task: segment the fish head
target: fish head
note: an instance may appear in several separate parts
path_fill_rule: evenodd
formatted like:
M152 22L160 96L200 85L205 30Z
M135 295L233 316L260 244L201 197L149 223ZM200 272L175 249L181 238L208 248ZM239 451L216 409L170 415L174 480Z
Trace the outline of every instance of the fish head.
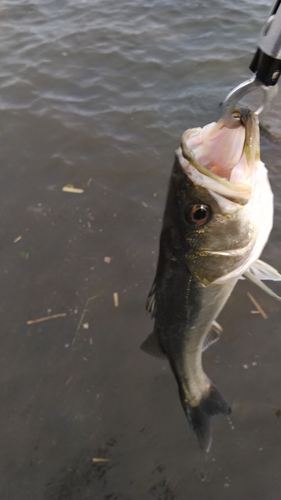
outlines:
M204 127L187 130L182 136L181 147L176 151L184 179L179 197L181 209L180 214L186 250L185 257L190 270L204 286L213 283L222 283L230 279L238 279L260 255L266 243L272 227L273 211L273 198L265 166L260 160L259 131L258 118L251 110L245 109L233 112L240 125L231 129L226 127L221 119Z

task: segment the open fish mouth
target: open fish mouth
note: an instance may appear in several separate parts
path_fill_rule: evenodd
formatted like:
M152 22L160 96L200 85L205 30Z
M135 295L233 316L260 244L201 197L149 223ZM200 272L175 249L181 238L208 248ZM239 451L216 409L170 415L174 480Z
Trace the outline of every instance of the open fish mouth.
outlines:
M204 188L216 202L221 217L226 216L228 220L232 221L233 228L227 236L227 241L221 236L212 236L212 224L205 226L206 239L204 245L200 249L200 256L205 259L201 269L200 282L205 285L212 282L221 283L233 278L239 278L259 257L268 239L272 227L273 217L273 195L268 181L267 170L260 160L259 131L258 116L247 108L234 110L233 116L239 123L237 128L228 128L221 119L202 128L188 129L183 135L181 141L181 147L176 151L181 167L193 185ZM210 274L206 264L208 257L222 259L217 268L221 274L215 277L214 273ZM204 190L199 191L200 197L204 196ZM203 274L203 266L207 267ZM232 238L235 231L236 237ZM209 268L214 270L214 265ZM200 272L196 271L198 277Z
M252 195L253 184L255 183L255 173L260 162L259 129L257 114L246 108L233 111L233 117L240 122L240 126L231 129L226 127L221 119L216 123L209 124L202 128L189 129L182 135L181 146L177 152L181 164L188 176L193 182L206 188L213 193L220 195L235 203L242 205L246 204Z

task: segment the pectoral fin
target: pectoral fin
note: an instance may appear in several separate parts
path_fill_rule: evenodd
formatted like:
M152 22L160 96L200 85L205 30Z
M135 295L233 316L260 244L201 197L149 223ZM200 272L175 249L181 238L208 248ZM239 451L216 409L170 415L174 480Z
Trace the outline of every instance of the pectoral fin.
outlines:
M253 275L260 280L262 280L281 281L281 274L273 267L266 263L261 260L258 259L253 263L247 271L248 272L249 272Z
M202 352L204 352L209 346L218 341L221 335L223 330L221 326L215 321L213 321L211 329L207 335L204 341Z
M281 301L281 297L279 296L272 290L266 285L262 282L265 280L277 281L281 281L281 274L274 268L268 264L258 259L253 263L250 267L243 275L247 279L259 287L268 294L276 299L276 300Z
M244 277L259 287L268 294L276 299L276 300L281 301L281 297L277 295L277 294L261 281L258 277L253 274L252 274L249 270L244 273Z

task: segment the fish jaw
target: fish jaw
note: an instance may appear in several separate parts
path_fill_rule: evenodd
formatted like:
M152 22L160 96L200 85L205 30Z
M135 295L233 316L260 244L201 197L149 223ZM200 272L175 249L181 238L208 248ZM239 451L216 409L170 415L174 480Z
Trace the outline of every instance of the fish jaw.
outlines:
M246 246L241 248L242 258L238 266L229 273L216 280L216 283L223 283L229 279L242 276L248 269L260 256L268 240L273 224L273 196L267 175L267 171L262 163L260 161L260 167L257 173L258 179L254 186L252 196L248 203L240 211L240 215L241 225L246 218L251 222L252 233L253 235L252 241L248 243L248 247ZM234 255L238 250L233 249Z
M181 167L196 189L203 188L216 201L221 217L229 219L228 230L224 223L225 235L221 234L222 239L220 244L213 244L211 231L202 243L200 250L201 258L206 257L196 277L207 286L210 282L223 283L227 280L241 276L259 257L267 241L273 225L273 197L267 175L267 171L259 156L259 133L258 120L255 114L249 111L243 119L240 127L233 129L226 128L220 119L218 123L212 123L202 128L188 130L183 135L180 148L176 151ZM211 262L211 256L216 263L221 258L224 265L220 275L208 277L208 266L215 267ZM226 236L233 241L232 245L224 245Z

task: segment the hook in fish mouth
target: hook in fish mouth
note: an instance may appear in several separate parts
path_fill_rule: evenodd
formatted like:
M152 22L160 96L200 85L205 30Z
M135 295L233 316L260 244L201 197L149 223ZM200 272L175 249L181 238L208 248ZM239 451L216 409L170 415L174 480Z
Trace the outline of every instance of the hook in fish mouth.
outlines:
M259 79L254 76L250 79L244 82L237 86L230 92L222 103L221 118L227 128L235 128L239 127L239 121L235 115L234 111L237 105L241 99L250 93L260 88L263 92L263 102L261 106L255 111L255 114L258 115L264 111L264 110L270 103L277 93L278 91L277 85L268 87L264 85Z

